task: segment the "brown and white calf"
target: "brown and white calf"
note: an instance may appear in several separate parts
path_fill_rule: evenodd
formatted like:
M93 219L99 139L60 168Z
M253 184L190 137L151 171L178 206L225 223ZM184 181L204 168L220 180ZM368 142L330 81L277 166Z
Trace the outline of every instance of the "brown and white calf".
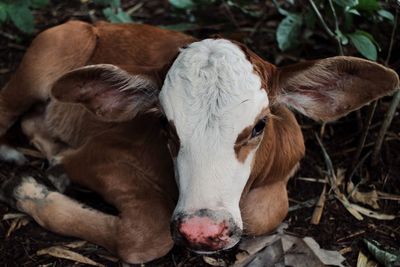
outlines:
M2 199L31 216L42 226L55 232L88 240L109 249L128 263L145 262L164 255L171 249L174 241L198 252L211 252L233 247L243 234L258 235L271 231L285 218L288 208L287 181L297 168L304 153L304 142L300 128L288 106L313 119L327 121L333 120L373 100L393 92L399 86L399 78L395 72L378 64L353 57L337 57L305 62L282 68L277 67L263 60L243 45L226 39L207 39L199 41L184 34L144 25L114 25L100 22L94 26L81 22L69 22L41 33L33 42L16 73L0 93L0 135L4 134L17 119L22 118L22 130L52 164L48 174L58 191L46 185L41 176L22 171L14 179L2 177L0 193ZM69 181L90 188L119 210L118 217L88 208L61 193ZM15 157L8 148L3 147L2 157ZM67 175L56 175L62 167Z

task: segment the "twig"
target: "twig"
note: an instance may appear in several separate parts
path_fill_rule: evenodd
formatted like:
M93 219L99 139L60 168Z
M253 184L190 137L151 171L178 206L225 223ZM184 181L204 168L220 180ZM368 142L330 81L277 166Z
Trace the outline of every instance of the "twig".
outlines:
M374 147L372 155L372 162L371 160L372 165L376 165L378 162L378 156L380 153L383 141L387 131L393 119L396 109L400 102L400 90L394 94L394 95L390 105L389 109L385 115L385 117L382 125L378 134L377 140ZM396 12L395 19L393 29L392 31L388 54L387 58L385 62L386 66L388 64L392 51L397 26L399 9L397 7Z
M352 168L356 168L354 167L356 166L360 156L363 148L364 148L366 139L368 134L369 130L375 111L377 105L377 101L375 101L369 106L367 115L366 122L364 125L362 132L362 134L359 141L356 152L354 156L352 164Z
M332 0L329 0L329 2L333 15L335 22L335 30L337 34L340 30L339 29L339 23L337 18L336 11L333 5ZM339 37L336 33L335 35L335 39L337 40L338 44L339 52L342 57L344 54L343 49L340 38Z
M339 38L328 26L318 9L318 8L313 0L309 0L309 1L317 16L318 17L329 36L333 38L338 42L339 54L343 56L344 54L340 39ZM335 26L337 33L339 30L339 25L336 13L336 11L331 0L329 0L329 3L332 10L335 22ZM321 126L320 133L320 137L322 138L325 132L326 122L323 122Z
M318 202L317 202L314 210L312 216L310 223L314 225L318 225L320 222L320 221L323 211L326 199L326 184L325 184L319 198Z
M332 32L326 23L318 9L314 1L313 0L309 0L309 1L317 16L321 22L326 31L330 36L331 37L336 39L334 32Z

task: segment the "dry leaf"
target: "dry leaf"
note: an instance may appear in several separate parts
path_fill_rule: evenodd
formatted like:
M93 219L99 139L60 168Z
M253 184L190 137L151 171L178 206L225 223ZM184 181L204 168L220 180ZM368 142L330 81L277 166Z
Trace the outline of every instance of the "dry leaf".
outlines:
M355 209L352 206L353 204L349 202L347 198L341 193L339 194L341 195L336 195L336 197L350 213L352 215L358 220L363 220L363 216Z
M356 267L377 267L378 265L377 263L372 260L369 260L367 256L366 256L360 251L358 255L357 263Z
M377 212L360 206L356 204L351 204L351 207L355 210L364 215L369 217L381 220L392 220L396 218L396 216L394 215L386 214Z
M350 181L347 186L347 191L350 195L350 198L356 202L364 204L369 206L375 209L379 209L380 208L378 202L379 199L377 191L375 189L368 192L360 192L357 187L355 187L353 183Z
M347 169L339 168L336 171L336 184L338 187L342 185L342 184L345 180L345 176L346 170Z
M1 219L4 220L16 219L18 218L27 217L27 215L23 213L7 213L9 214L4 214L3 218Z
M312 217L310 223L316 225L318 225L322 216L323 211L325 203L326 197L326 184L325 184L321 193L318 201L313 212Z
M272 244L267 246L255 254L250 256L239 262L237 261L232 267L268 267L272 266L277 267L284 267L284 252L281 238L272 243Z
M15 231L28 224L31 221L26 217L21 217L19 218L13 219L13 221L12 221L9 229L8 230L6 234L6 238L7 238Z
M203 256L203 261L212 266L218 266L225 267L228 265L221 259L216 259L211 257L205 256Z
M318 258L324 265L341 266L343 265L341 264L345 259L339 252L335 251L331 251L323 249L321 249L319 245L313 238L309 237L304 237L303 240Z
M104 267L105 266L92 260L78 253L69 250L60 246L54 246L47 248L43 249L36 252L37 255L49 255L54 257L59 258L65 259L77 262L94 266Z
M84 247L82 246L86 245L87 241L83 241L83 240L81 241L77 241L62 245L69 248L75 248Z
M396 201L400 201L400 195L397 195L384 192L378 191L377 191L379 198L379 199L392 200Z

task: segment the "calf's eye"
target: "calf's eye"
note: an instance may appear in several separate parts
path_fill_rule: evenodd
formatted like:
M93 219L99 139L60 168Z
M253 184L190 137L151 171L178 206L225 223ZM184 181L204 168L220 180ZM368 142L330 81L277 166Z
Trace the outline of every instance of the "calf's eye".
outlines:
M251 138L257 137L257 136L261 135L264 130L266 124L267 118L265 117L261 119L257 122L252 131Z

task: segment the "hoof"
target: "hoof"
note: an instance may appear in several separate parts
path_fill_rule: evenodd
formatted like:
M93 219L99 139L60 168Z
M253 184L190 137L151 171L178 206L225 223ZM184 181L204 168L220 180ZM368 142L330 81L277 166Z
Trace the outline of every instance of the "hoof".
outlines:
M24 193L20 189L25 185L37 187L40 187L42 191L55 191L54 187L46 178L42 172L37 169L30 166L20 166L10 163L4 162L0 162L0 200L8 204L13 208L18 209L17 205L17 201L22 199L25 197Z

